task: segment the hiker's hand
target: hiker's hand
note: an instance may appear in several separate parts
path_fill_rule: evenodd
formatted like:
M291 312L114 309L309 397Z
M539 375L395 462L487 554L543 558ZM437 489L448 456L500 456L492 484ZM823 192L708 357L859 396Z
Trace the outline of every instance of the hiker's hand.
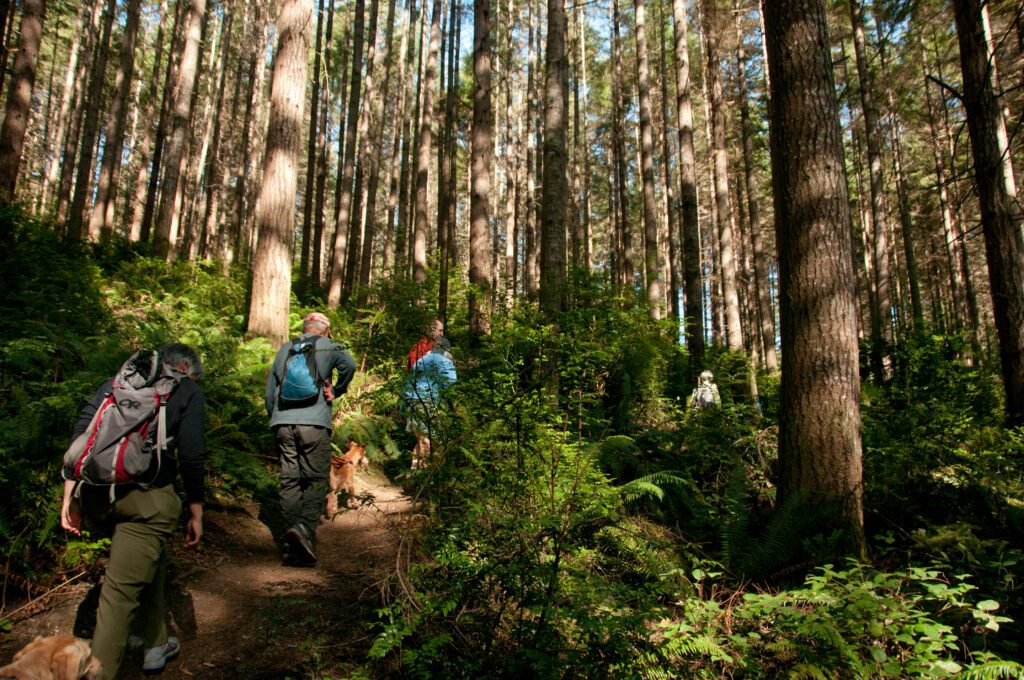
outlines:
M65 480L64 491L61 513L61 526L67 531L76 536L81 536L82 516L80 502L73 495L75 482L70 480Z
M185 547L193 547L197 546L201 539L203 534L203 524L202 517L203 515L202 504L195 502L189 504L191 512L191 516L187 524L185 542Z
M328 402L333 402L334 396L332 385L329 383L325 383L324 388L325 400Z
M61 524L64 529L75 536L81 536L82 518L81 509L77 499L72 499L66 502L62 505L61 518Z

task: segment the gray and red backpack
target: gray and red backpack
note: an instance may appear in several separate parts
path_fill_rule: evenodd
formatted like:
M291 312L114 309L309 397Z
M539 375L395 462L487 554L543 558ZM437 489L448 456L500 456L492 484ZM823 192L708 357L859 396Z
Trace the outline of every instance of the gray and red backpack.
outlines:
M65 479L71 479L94 485L110 485L113 494L113 485L131 483L144 487L154 482L159 474L162 454L167 449L166 420L166 403L184 375L163 363L157 351L137 350L125 363L114 377L111 390L101 403L85 432L73 441L64 456L63 474Z

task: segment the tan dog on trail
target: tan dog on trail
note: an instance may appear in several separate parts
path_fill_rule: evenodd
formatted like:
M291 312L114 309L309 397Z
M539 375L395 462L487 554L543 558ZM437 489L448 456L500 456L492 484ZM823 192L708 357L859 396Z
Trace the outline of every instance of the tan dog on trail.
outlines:
M0 678L14 678L18 680L79 680L83 677L92 680L99 677L102 668L99 660L91 656L91 647L87 641L71 636L53 636L49 637L38 637L16 654L12 663L0 669Z
M355 507L355 471L357 466L368 466L369 462L366 456L366 450L364 446L352 441L344 455L332 458L330 472L330 490L327 497L327 520L332 522L338 511L338 493L342 491L347 492L347 507Z

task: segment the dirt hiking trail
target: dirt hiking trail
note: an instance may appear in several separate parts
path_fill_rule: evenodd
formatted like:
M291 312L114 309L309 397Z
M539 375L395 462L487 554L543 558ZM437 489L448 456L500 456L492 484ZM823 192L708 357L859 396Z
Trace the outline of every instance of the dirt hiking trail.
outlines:
M395 568L401 524L408 518L412 502L374 466L357 475L357 488L364 501L360 507L342 513L330 523L322 523L317 532L318 563L314 568L283 567L278 549L263 516L271 502L208 510L204 514L204 539L200 552L182 549L180 538L174 539L167 594L173 633L181 638L181 653L159 676L141 673L141 651L128 651L118 678L277 679L368 677L361 669L375 634L376 613ZM91 638L98 587L88 577L40 599L15 616L13 629L0 644L0 666L37 635L69 634Z

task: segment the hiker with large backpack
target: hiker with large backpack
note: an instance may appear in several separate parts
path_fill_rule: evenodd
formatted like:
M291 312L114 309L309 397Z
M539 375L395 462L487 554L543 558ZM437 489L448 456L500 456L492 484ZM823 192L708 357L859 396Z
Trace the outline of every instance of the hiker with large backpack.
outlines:
M716 408L721 406L721 400L718 387L714 382L714 377L711 371L705 370L700 374L698 384L690 398L690 406L696 410L700 410Z
M144 648L143 671L161 670L179 651L179 640L168 633L164 593L167 561L166 544L178 527L183 504L173 485L180 473L189 514L184 545L195 548L203 534L203 504L205 489L204 446L204 394L196 382L202 377L202 364L194 349L178 343L166 345L159 353L145 349L135 352L112 379L103 384L81 412L73 431L72 443L64 457L63 475L65 482L60 524L70 533L80 536L84 517L111 538L110 555L101 589L91 653L102 662L102 679L114 678L121 664L133 615L138 612Z
M283 562L297 566L311 566L316 563L315 534L320 517L325 513L330 471L333 398L345 392L355 372L355 362L349 353L331 339L330 320L323 314L315 311L303 319L303 334L283 344L277 354L266 383L265 402L281 460L281 508L288 528L284 535Z

